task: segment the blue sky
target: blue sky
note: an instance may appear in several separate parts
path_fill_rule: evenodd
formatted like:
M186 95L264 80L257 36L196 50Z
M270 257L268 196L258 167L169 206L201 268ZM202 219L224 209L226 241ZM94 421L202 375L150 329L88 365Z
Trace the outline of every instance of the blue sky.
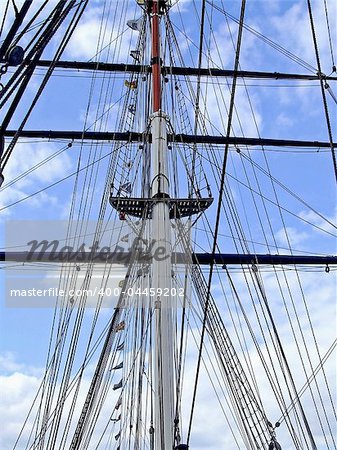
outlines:
M70 149L66 148L67 142L35 142L23 140L16 147L5 173L5 184L56 152L61 151L58 156L6 189L6 184L0 192L0 212L1 248L11 247L6 238L6 230L14 220L67 220L74 186L74 177L11 207L6 207L76 171L81 153L81 167L110 152L110 145L94 148L74 144ZM246 183L246 168L256 190L260 186L264 195L273 200L272 183L257 169L258 183L252 170L235 151L230 151L228 187L242 217L247 238L255 242L249 249L262 253L273 252L274 239L284 254L289 252L289 240L294 253L336 254L335 230L322 218L276 184L277 194L281 205L293 214L284 213L285 223L281 219L277 205L269 202L266 208L272 224L263 232L253 199L239 181ZM0 358L1 379L5 392L1 407L2 422L7 424L1 447L9 448L37 387L45 360L53 310L49 308L10 308L5 297L5 270L1 270L0 279L2 284ZM292 82L247 80L247 87L254 112L253 116L243 82L239 79L237 91L237 112L243 130L235 116L233 128L234 135L257 136L258 132L264 137L317 140L327 141L327 131L318 82ZM80 130L84 128L116 130L118 113L117 102L125 92L122 75L115 82L100 74L94 82L88 72L78 74L57 70L52 77L25 129L48 129ZM336 212L335 182L331 154L327 150L294 152L289 149L272 149L267 151L267 161L258 149L244 154L266 170L266 162L276 179L331 222L335 222ZM274 41L315 68L316 64L305 1L300 0L247 1L246 24ZM95 60L131 63L129 52L138 37L121 20L139 17L139 8L130 0L128 12L119 9L114 29L106 31L99 44L103 47L119 33L123 33L120 47L109 47L96 56L103 2L94 0L88 7L62 58L68 60ZM328 350L335 337L334 271L329 274L308 272L301 275L322 354ZM245 29L240 60L242 70L257 70L308 73L306 69L266 44L254 34ZM213 10L213 36L209 32L209 22L212 12L208 9L205 44L210 66L233 68L233 46L230 38L236 39L238 25ZM195 8L200 8L200 1L181 0L170 12L184 60L188 66L197 66L198 36L195 31ZM219 117L218 108L228 104L228 90L224 79L220 85L203 86L201 108L207 107L209 114L206 122L209 132L225 134L225 126ZM323 73L329 74L333 71L323 2L316 0L312 2ZM95 188L87 192L94 200L88 219L95 220L105 184L108 157L99 163ZM230 444L218 432L222 426L215 407L207 422L208 430L215 430L211 448L218 449ZM39 83L43 72L39 68L9 128L17 126ZM228 224L223 216L219 244L222 249L235 251ZM327 0L334 55L336 59L336 3L332 0ZM196 429L205 420L202 410L206 403L210 386L207 380L200 390L200 410L196 414ZM282 310L275 278L267 273L263 279L271 296ZM239 16L240 2L218 1L217 5L235 17ZM198 242L202 249L209 250L205 223L199 223ZM336 142L336 104L327 92L334 138ZM279 315L279 325L290 351L295 351L287 340L290 325ZM195 448L206 448L200 431L196 433ZM53 39L44 56L50 57L58 44ZM299 297L295 276L289 275L290 285ZM327 368L330 377L334 378L334 365L330 358ZM209 221L214 224L215 210L215 206L209 212ZM79 193L84 183L84 170L79 177ZM217 180L209 175L214 195ZM235 323L228 321L228 328L234 333ZM219 287L220 279L217 275L214 292ZM188 39L182 33L182 18ZM17 245L26 245L19 235ZM266 223L266 213L261 212L262 222ZM110 17L114 17L114 7L111 3ZM337 95L336 82L330 86ZM195 350L191 349L191 359L195 358ZM239 286L242 280L234 273ZM103 88L101 103L97 100ZM242 288L243 299L248 293ZM187 369L193 377L192 366ZM0 14L5 2L1 2ZM318 448L324 449L324 441ZM210 174L210 167L204 162Z

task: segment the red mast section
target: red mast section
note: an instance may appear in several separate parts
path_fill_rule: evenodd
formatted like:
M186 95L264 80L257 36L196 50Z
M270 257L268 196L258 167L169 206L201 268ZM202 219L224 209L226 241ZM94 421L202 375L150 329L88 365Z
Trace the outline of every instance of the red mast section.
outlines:
M160 37L159 24L160 20L159 15L159 4L158 0L153 0L151 9L152 17L151 23L152 25L152 58L151 62L152 66L152 86L153 108L154 113L161 109L161 70L160 47Z

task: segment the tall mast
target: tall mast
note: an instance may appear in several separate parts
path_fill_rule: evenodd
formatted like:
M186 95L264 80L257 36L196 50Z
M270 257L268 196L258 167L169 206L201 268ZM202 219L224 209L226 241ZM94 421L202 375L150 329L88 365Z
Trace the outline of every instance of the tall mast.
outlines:
M166 115L161 109L161 69L160 46L160 22L161 4L165 7L165 2L154 0L149 3L149 11L151 18L152 48L152 97L153 113L151 117L152 144L151 151L151 195L155 200L152 213L152 234L156 248L160 247L165 249L164 256L161 261L153 259L152 284L155 294L154 301L155 333L154 340L154 376L155 398L155 413L154 434L156 450L173 449L174 423L174 396L173 321L173 311L172 300L170 296L166 297L158 295L159 292L171 292L171 276L172 271L171 262L171 242L170 211L168 202L169 194L169 182L167 144Z

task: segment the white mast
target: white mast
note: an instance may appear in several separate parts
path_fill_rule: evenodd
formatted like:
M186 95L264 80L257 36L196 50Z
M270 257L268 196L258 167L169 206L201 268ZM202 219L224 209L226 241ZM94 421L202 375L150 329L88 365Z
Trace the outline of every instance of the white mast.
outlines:
M160 254L155 250L161 246L163 257L159 260L153 259L152 280L152 287L157 295L154 297L155 331L154 372L155 390L155 449L173 449L174 394L173 337L173 308L171 296L158 295L160 291L171 293L171 276L172 271L171 262L171 236L169 213L169 204L165 201L165 197L158 197L153 207L152 214L152 236L155 242L154 253ZM151 126L152 136L151 164L152 168L152 192L154 197L168 195L167 160L166 120L163 113L159 111L153 115Z
M170 209L168 201L169 195L169 180L167 146L166 116L161 109L161 70L160 47L160 32L159 28L160 16L160 0L149 2L151 18L152 40L152 92L153 114L151 118L152 145L151 150L151 188L152 198L155 199L152 211L152 236L155 241L154 254L158 254L155 249L161 247L164 257L153 261L152 276L152 287L155 293L154 302L155 331L154 342L155 347L154 356L155 421L154 426L155 450L172 450L174 443L174 368L173 343L174 339L173 329L173 308L171 296L158 295L161 291L171 293L171 279L172 275L171 256L172 251L171 244Z

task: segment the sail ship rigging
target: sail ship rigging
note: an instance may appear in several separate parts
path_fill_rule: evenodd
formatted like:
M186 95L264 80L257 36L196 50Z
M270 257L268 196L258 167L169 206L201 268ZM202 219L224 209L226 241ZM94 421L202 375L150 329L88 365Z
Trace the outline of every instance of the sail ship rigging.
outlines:
M288 19L290 24L259 18L257 2L198 0L77 1L72 0L5 2L0 48L1 170L2 214L21 208L14 219L27 219L13 224L9 215L6 242L0 254L6 274L8 306L28 308L32 323L44 330L45 369L21 423L4 444L4 448L23 449L239 449L336 449L334 298L335 240L336 226L332 217L335 206L336 158L336 77L333 2L296 2L291 6L271 1L270 12ZM283 30L296 19L310 35L309 60L274 40L260 28ZM39 301L28 298L27 291L42 292ZM296 116L288 117L283 113L297 106ZM36 309L45 303L51 314ZM61 207L51 193L64 200ZM47 212L35 215L42 204Z

